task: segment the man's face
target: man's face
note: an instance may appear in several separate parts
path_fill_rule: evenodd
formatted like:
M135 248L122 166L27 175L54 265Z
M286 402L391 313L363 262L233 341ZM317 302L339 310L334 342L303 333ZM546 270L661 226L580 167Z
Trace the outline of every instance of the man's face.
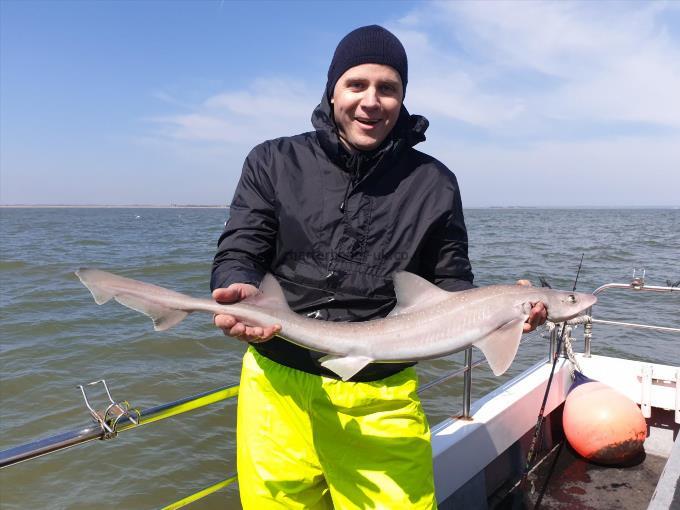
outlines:
M332 101L334 108L334 117L342 141L357 149L366 151L377 148L385 139L394 127L398 118L403 98L403 89L401 79L397 71L389 66L378 64L362 64L349 69L340 77L335 86Z

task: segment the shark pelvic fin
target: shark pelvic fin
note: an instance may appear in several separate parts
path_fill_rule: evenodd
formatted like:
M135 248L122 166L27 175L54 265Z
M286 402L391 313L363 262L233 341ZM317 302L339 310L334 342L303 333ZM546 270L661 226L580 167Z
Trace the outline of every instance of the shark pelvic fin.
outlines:
M495 376L502 375L509 367L514 359L520 342L524 323L526 316L510 321L493 332L481 340L473 344L483 352Z
M156 303L144 298L128 294L120 294L114 296L115 300L127 307L151 317L156 331L163 331L171 328L183 320L189 313L188 311L172 308Z
M321 365L340 376L344 382L349 379L370 363L373 359L363 356L339 356L330 354L320 358Z
M393 276L393 280L397 303L394 309L390 312L389 316L415 312L419 310L429 308L449 297L450 293L441 289L435 285L421 277L412 273L404 271L398 271Z

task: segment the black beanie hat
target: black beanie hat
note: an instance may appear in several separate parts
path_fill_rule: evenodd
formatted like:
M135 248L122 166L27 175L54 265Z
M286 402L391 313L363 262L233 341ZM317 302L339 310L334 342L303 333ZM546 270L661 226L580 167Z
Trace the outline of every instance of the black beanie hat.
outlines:
M326 93L329 100L332 98L335 85L340 77L349 69L355 66L368 63L387 65L395 69L401 77L404 95L408 79L408 66L406 53L404 47L396 36L381 26L371 25L358 28L348 34L341 40L336 49L328 71Z

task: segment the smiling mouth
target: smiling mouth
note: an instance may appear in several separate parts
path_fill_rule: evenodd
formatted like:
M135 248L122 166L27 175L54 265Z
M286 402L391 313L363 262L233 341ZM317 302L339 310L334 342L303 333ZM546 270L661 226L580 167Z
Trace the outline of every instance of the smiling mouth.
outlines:
M382 120L380 119L369 119L355 118L356 121L361 124L367 126L373 126L377 124Z

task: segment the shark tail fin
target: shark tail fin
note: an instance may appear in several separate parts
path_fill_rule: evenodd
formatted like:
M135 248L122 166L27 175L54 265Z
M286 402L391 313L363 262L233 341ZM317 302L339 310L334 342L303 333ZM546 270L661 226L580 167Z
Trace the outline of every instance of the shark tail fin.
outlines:
M166 298L179 297L186 297L178 293L153 285L133 280L95 269L82 268L75 272L81 282L86 286L93 296L97 304L102 305L113 298L124 306L149 316L153 321L155 331L167 330L180 322L192 311L176 308L168 304L171 300Z
M97 279L93 277L96 276L95 270L81 268L75 272L76 275L91 293L95 301L99 306L107 302L114 297L115 293L112 289L104 286L98 285Z
M474 344L477 347L483 352L495 376L502 375L510 366L515 357L522 335L524 322L525 318L521 318L509 322Z

